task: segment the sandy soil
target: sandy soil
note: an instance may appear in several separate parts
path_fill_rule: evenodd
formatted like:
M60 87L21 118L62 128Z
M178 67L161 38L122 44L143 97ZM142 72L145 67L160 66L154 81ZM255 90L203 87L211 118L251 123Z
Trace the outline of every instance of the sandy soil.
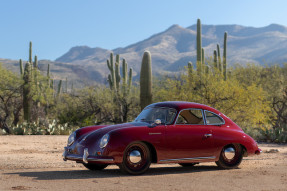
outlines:
M238 169L230 170L221 170L216 167L215 163L204 163L191 167L186 168L182 167L177 164L167 165L152 165L150 170L146 174L139 176L131 176L122 174L117 166L109 166L106 170L95 172L87 170L81 165L71 161L65 162L61 158L63 148L66 144L68 136L0 136L0 190L104 190L203 190L273 190L280 191L287 190L287 145L265 144L260 144L260 148L264 151L260 156L249 157L245 158ZM268 153L272 148L280 151Z

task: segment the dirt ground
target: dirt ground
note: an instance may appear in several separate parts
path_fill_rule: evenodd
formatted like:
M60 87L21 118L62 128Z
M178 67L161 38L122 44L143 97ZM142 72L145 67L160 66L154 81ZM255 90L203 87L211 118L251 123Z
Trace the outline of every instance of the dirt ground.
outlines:
M0 136L0 190L104 190L172 190L265 190L273 190L280 191L287 190L287 145L265 144L259 144L264 153L258 156L244 158L239 168L232 170L221 170L213 163L202 163L193 167L182 167L177 164L167 165L151 165L150 169L146 174L139 176L131 176L122 174L117 166L109 166L106 170L94 172L87 170L81 165L70 161L64 162L61 156L68 137L69 136Z

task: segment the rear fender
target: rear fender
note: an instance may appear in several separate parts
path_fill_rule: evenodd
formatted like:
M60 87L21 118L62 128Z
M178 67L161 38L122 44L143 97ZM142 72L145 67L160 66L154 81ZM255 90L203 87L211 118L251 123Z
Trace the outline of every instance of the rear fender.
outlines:
M259 149L256 142L248 135L243 132L239 131L234 131L227 134L227 132L225 132L225 138L215 140L217 141L217 147L218 149L216 153L216 157L217 159L220 155L220 153L224 146L231 144L240 144L243 150L243 156L251 156L256 154L256 150L258 152Z

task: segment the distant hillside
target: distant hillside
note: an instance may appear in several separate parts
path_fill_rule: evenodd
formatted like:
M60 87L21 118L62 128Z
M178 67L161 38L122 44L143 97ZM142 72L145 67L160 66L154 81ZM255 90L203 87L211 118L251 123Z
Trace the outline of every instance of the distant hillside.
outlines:
M62 80L68 79L68 84L70 89L73 81L73 87L82 87L83 83L85 85L92 85L96 83L106 83L106 82L103 77L98 71L94 70L90 70L82 69L81 65L66 63L55 62L47 60L40 60L38 66L39 64L39 70L42 71L42 74L45 75L47 74L47 68L50 63L50 67L51 77L57 81ZM5 67L10 70L18 74L20 73L19 65L19 61L13 60L4 59L0 59L0 63Z
M202 25L202 43L207 57L212 56L218 42L222 49L224 31L228 31L228 54L227 58L229 65L233 65L237 63L244 65L247 63L266 64L282 63L287 61L287 28L283 26L273 24L266 27L258 28L235 25ZM177 71L181 68L186 65L188 61L195 61L196 51L196 25L184 28L177 25L173 25L165 31L154 35L147 39L124 48L119 48L112 50L115 54L119 54L126 59L137 73L140 67L141 58L145 50L149 50L152 55L154 73L167 73ZM90 48L86 47L75 47L59 58L55 61L62 62L68 62L78 64L85 66L93 65L100 68L95 70L106 69L106 60L110 51L98 48Z
M145 50L149 50L152 54L153 74L167 74L180 71L190 61L195 62L196 56L196 25L184 28L177 25L173 25L165 31L154 35L147 39L123 48L119 48L112 50L108 50L100 48L92 48L85 46L79 46L71 48L67 53L60 57L54 62L49 61L40 61L40 67L45 68L48 62L51 64L52 72L59 78L67 76L72 79L80 81L91 82L96 81L101 83L105 82L106 77L108 73L106 62L110 52L121 55L121 58L125 58L130 66L134 69L134 76L137 76L139 72L142 56ZM239 63L243 65L248 63L263 64L271 64L287 62L287 28L278 24L273 24L268 26L259 28L239 26L240 25L202 25L202 44L205 51L206 58L210 58L213 54L213 50L216 49L216 44L219 43L222 49L224 31L228 31L228 44L227 61L229 66ZM9 63L11 69L11 61L16 67L18 61L12 61L5 60L4 63Z

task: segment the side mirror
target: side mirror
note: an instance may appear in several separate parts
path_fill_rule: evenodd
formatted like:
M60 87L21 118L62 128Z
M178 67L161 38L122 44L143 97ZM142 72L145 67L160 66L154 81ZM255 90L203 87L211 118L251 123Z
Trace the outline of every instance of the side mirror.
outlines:
M161 120L159 119L157 119L153 122L155 123L153 123L148 127L152 128L156 127L158 125L162 124Z
M162 123L160 119L156 119L154 123L157 125L160 125Z

